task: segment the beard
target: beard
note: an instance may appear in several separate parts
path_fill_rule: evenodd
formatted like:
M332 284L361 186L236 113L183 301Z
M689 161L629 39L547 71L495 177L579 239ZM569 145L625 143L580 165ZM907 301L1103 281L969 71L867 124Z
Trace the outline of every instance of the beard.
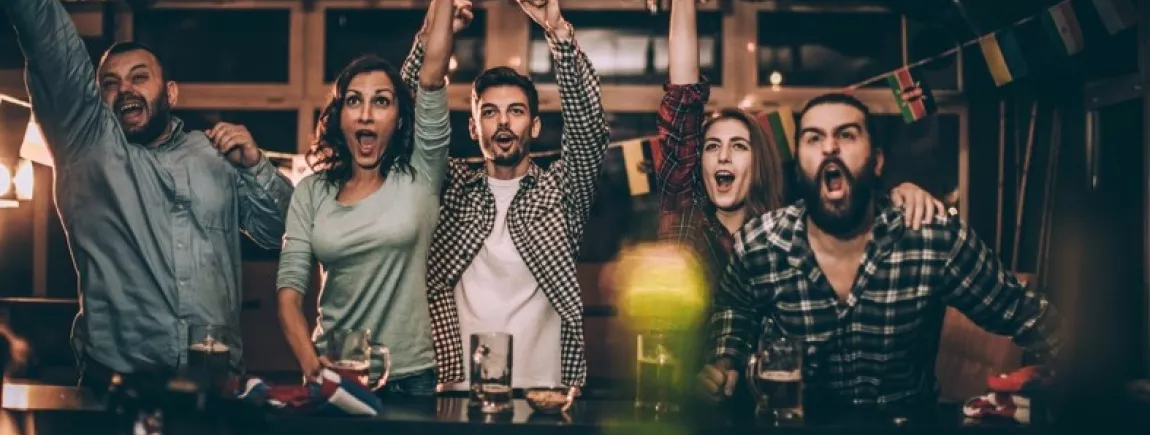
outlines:
M166 132L172 118L170 105L168 99L168 92L166 86L162 86L159 96L153 101L144 100L145 107L151 114L141 126L131 128L121 124L124 133L129 142L144 145L150 144ZM121 100L125 99L128 95L122 95L117 98L116 106L118 106ZM137 94L131 97L139 97Z
M805 174L800 167L799 172L800 194L806 205L812 223L831 236L842 239L848 238L857 234L865 224L875 191L878 186L878 180L874 173L876 158L872 154L864 164L857 178L843 161L835 156L825 159L815 174ZM825 168L832 163L836 164L842 172L843 184L846 194L840 200L829 200L823 197L822 192Z
M488 139L488 144L484 146L488 151L491 161L497 166L504 166L508 167L518 165L526 156L525 150L526 144L521 141L521 136L515 134L507 129L500 129ZM494 138L501 134L510 134L514 136L513 140L515 144L506 153Z

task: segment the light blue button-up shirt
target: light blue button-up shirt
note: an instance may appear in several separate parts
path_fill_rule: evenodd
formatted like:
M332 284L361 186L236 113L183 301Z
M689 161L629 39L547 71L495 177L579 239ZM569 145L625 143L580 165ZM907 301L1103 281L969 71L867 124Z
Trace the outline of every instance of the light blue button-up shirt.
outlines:
M238 168L227 161L201 132L184 132L182 122L175 118L171 137L153 149L128 142L113 111L100 99L90 58L68 14L58 0L7 0L3 1L27 59L27 82L34 112L56 164L56 198L79 279L82 309L72 329L75 350L114 370L127 373L150 366L178 367L186 359L189 325L227 325L235 331L233 361L242 368L242 345L239 341L240 308L242 303L240 231L264 247L279 247L284 230L284 220L292 192L291 184L264 157L253 168Z

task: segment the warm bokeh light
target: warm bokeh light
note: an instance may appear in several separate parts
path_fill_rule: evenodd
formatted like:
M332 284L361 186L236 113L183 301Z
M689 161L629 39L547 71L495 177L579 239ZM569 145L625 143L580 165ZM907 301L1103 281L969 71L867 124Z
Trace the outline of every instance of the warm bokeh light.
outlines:
M0 164L0 196L4 196L7 195L12 187L12 174L10 170L6 165Z
M12 178L12 183L15 190L15 195L18 200L32 200L34 181L34 170L31 160L21 159Z
M615 281L620 296L619 307L621 316L637 330L672 330L689 328L701 321L706 305L705 273L697 257L688 249L669 243L646 243L624 248L614 269Z
M52 156L48 149L47 145L40 128L34 116L29 121L19 153L19 157L49 167L54 167L54 161Z

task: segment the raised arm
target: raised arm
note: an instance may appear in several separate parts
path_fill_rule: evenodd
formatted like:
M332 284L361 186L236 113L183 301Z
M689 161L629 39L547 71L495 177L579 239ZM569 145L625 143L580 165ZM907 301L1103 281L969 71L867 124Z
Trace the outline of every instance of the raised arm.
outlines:
M609 131L601 98L600 81L586 54L580 50L575 40L573 26L562 17L558 0L549 0L544 6L534 6L525 0L519 3L520 7L538 24L544 28L555 66L563 121L561 160L553 165L554 171L564 183L564 196L572 216L576 216L579 224L585 221L590 211L595 192L595 183L602 166L603 158L609 143Z
M709 84L699 74L695 0L674 0L671 17L669 40L669 58L670 79L665 88L665 93L657 113L657 129L666 159L658 169L657 178L660 197L660 209L659 234L661 239L694 244L690 239L696 236L697 229L702 225L703 214L702 205L695 199L703 197L700 180L696 177L700 154L700 145L703 139L702 125L704 118L705 105L709 99Z
M326 187L316 174L302 180L292 196L286 223L286 231L280 255L276 281L278 306L277 311L285 339L305 374L316 374L321 365L311 342L308 324L303 311L303 298L307 293L310 286L313 263L313 254L311 242L311 232L316 206L312 201L313 194Z
M947 222L948 227L940 231L947 231L953 240L953 245L945 271L947 280L939 289L943 292L943 300L960 310L975 323L989 332L1012 337L1014 342L1044 359L1056 354L1062 343L1058 314L1053 305L1041 295L1026 289L966 224L960 221ZM939 231L937 225L922 231Z
M26 80L35 116L39 122L49 148L58 165L66 165L96 147L108 144L108 135L118 132L118 127L111 111L101 100L89 54L68 13L58 0L4 0L0 3L4 7L15 29L18 41L27 61Z
M406 85L414 92L418 89L420 71L424 63L425 45L429 23L436 6L441 0L432 0L422 28L417 34L410 51L401 68L401 76ZM472 0L451 0L453 9L452 32L457 33L468 27L473 19Z
M444 0L436 0L432 4L428 17L425 35L426 39L426 62L419 74L419 86L417 90L414 133L415 147L413 161L418 175L432 183L437 192L445 170L445 163L451 133L447 98L445 88L449 62L453 46L453 34L452 30L453 8L452 4Z

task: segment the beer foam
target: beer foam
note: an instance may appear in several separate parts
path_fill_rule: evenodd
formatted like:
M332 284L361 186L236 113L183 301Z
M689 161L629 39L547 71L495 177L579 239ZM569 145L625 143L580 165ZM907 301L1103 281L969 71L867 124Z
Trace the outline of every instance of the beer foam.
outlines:
M355 371L366 370L370 368L370 361L344 360L339 360L331 363L330 368L338 370Z
M759 372L758 378L764 380L780 382L798 382L802 380L801 372L797 369L792 371L765 371Z
M212 341L210 342L202 342L193 344L189 346L189 350L208 353L220 353L227 352L231 349L223 343L216 341Z

